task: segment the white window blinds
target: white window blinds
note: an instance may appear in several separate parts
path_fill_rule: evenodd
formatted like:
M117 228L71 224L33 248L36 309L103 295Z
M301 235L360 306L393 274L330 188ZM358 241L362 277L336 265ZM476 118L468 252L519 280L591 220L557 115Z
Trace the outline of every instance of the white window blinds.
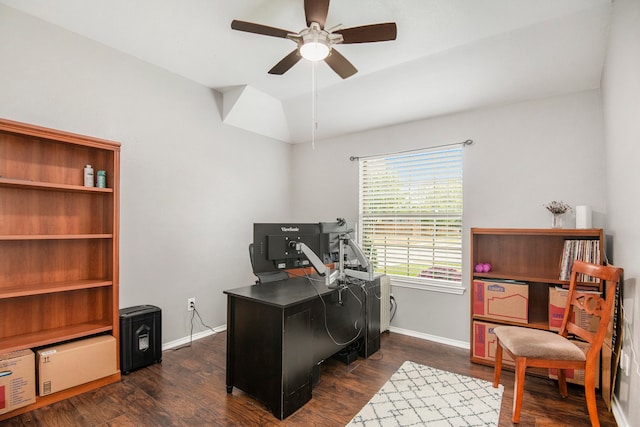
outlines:
M422 283L437 282L453 284L461 284L462 248L463 179L462 169L462 145L429 151L383 157L360 159L360 222L362 246L377 272L409 278L411 282Z

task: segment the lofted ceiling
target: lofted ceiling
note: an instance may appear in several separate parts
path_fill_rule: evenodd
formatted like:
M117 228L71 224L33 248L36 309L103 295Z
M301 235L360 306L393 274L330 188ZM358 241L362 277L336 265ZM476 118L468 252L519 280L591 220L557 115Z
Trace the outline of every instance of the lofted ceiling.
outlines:
M303 59L282 76L271 75L266 72L296 47L293 41L232 30L229 23L235 19L298 32L306 26L302 0L0 0L4 4L138 58L220 92L223 98L221 117L224 123L287 142L300 143L310 141L316 120L314 139L320 139L467 110L590 89L599 88L606 48L611 0L331 0L325 28L334 29L394 21L398 28L397 40L376 43L337 45L336 49L358 69L358 73L344 81L322 62L314 66Z

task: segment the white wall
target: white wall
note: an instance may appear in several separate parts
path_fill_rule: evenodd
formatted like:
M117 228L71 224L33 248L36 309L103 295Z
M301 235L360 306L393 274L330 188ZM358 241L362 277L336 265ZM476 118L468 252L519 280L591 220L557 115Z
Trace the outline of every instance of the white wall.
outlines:
M632 359L629 376L619 371L616 396L626 423L619 425L640 426L640 407L637 400L640 392L640 294L638 290L640 270L640 200L638 186L640 179L640 89L640 0L616 0L613 4L613 9L610 39L603 80L603 98L606 142L607 202L608 207L607 228L614 234L614 263L625 269L623 295L625 328L624 332L623 349Z
M289 214L289 145L222 125L220 117L220 101L213 91L143 62L4 6L0 6L0 117L122 142L121 185L120 307L147 304L158 305L163 311L163 343L189 336L189 317L186 311L186 298L195 296L197 307L207 325L214 327L226 324L226 301L223 290L253 283L247 247L252 238L252 223L256 221L275 221ZM196 323L195 332L205 330Z
M572 205L592 205L594 212L594 226L603 227L605 208L605 188L602 161L604 154L602 114L600 92L595 90L575 94L457 114L316 142L315 150L308 144L293 147L294 209L300 221L332 220L340 216L355 221L358 216L358 163L349 161L349 156L365 156L433 146L472 139L475 143L464 150L464 227L463 282L468 288L468 240L470 227L501 227L550 228L550 214L542 205L553 200L562 200ZM469 342L469 292L461 296L393 287L393 292L399 307L392 326L463 343ZM576 218L569 216L566 221L566 227L574 228Z

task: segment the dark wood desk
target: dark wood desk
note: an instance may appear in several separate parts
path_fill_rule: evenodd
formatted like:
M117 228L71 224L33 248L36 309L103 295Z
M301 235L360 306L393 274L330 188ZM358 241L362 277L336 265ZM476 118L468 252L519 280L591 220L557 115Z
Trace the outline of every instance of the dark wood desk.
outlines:
M266 404L277 418L284 419L311 399L313 370L318 368L321 362L353 344L359 344L358 350L359 356L366 357L378 351L380 344L380 288L379 279L359 285L350 285L348 289L339 290L327 288L322 281L315 282L303 277L275 282L244 287L225 291L228 297L227 318L227 360L226 387L229 394L235 386Z

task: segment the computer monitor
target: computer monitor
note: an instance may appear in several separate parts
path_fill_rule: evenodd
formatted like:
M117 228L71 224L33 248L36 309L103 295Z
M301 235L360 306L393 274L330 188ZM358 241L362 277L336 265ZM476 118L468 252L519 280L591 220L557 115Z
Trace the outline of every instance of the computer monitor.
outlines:
M317 254L321 254L321 239L320 224L316 223L255 223L253 232L254 272L259 273L312 266L302 251L296 248L296 243L303 243Z
M340 236L348 234L354 239L356 239L355 225L347 222L343 219L339 218L336 222L320 222L321 243L320 254L324 263L334 263L339 262L340 244Z

